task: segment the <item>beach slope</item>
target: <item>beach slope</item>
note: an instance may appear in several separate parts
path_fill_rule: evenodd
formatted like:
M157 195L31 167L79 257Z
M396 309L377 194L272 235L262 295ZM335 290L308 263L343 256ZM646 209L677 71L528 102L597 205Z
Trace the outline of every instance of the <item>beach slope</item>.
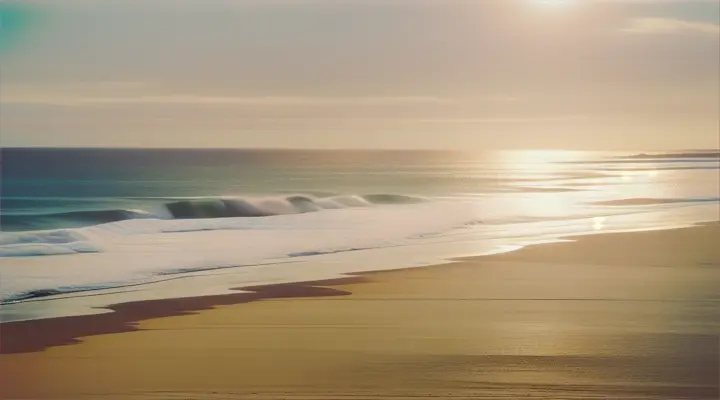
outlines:
M129 325L122 329L94 329L96 333L123 332L85 336L77 343L28 343L0 356L0 398L7 399L397 399L439 398L448 399L717 399L720 377L720 224L710 224L673 230L584 236L569 242L533 246L512 253L466 259L448 265L370 274L322 288L322 283L292 293L292 299L271 293L240 304L242 298L184 299L184 307L164 308L168 316L148 302L144 318L117 317ZM27 326L76 332L73 318L56 325L42 325L41 321L26 323L25 331L0 326L5 341L24 342L6 335L29 332ZM98 316L83 318L83 324L108 322ZM188 310L212 307L217 307L188 314ZM117 313L132 312L119 307Z

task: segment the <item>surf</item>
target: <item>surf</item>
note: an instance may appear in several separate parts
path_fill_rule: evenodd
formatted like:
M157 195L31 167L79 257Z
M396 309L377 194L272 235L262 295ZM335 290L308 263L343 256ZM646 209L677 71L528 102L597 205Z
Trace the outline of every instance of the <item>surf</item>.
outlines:
M75 228L134 219L202 219L246 217L251 218L304 213L356 207L370 207L374 205L405 204L416 204L427 200L421 197L393 194L348 195L320 196L308 194L294 194L286 196L198 197L188 199L170 198L158 205L154 204L143 209L130 208L116 209L91 209L52 213L20 213L0 215L0 222L4 230L18 231L23 230L36 230L67 227Z
M155 281L177 273L283 262L319 256L411 245L443 239L442 233L465 228L479 219L479 210L474 202L440 201L419 201L405 197L384 199L386 203L398 200L404 204L382 204L372 203L360 196L347 196L318 199L288 195L282 199L232 200L235 207L251 205L272 215L261 217L223 217L226 209L220 208L223 214L216 214L218 208L207 208L206 200L182 200L201 209L187 214L165 218L135 218L83 227L33 231L0 232L0 266L5 284L0 289L0 301L10 301L77 291L86 287L108 288ZM214 199L209 203L216 207L226 206L227 199ZM30 279L33 273L43 277L41 281Z

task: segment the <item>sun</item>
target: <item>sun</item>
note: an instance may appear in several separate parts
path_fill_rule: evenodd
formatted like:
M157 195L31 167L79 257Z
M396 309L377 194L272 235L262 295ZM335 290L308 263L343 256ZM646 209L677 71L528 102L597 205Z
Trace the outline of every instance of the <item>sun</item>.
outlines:
M547 8L562 8L568 6L572 3L572 0L534 0L534 4Z

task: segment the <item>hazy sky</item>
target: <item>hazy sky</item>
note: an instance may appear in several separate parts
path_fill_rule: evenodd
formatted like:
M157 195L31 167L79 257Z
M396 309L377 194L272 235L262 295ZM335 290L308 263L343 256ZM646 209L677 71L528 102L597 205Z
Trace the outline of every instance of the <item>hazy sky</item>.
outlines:
M718 126L720 99L720 7L717 0L50 0L21 2L31 10L25 32L9 32L23 27L4 24L6 42L0 55L0 143L4 146L33 145L73 145L183 147L306 147L651 149L719 147Z

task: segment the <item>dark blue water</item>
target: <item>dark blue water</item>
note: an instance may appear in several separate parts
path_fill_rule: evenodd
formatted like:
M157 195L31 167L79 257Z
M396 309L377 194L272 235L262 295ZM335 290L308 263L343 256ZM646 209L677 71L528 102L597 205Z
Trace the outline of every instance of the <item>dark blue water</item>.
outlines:
M434 196L465 190L475 190L493 185L497 180L474 172L461 174L465 155L449 152L387 151L311 151L220 149L101 149L2 148L1 222L3 230L45 229L82 226L139 217L137 211L144 211L191 198L195 203L204 199L204 204L180 205L182 216L263 216L263 212L196 210L226 207L214 200L221 196L244 196L294 195L326 196L347 195L376 196L369 200L397 202L398 198L383 198L376 195Z
M257 217L377 203L408 203L422 199L510 192L541 186L552 191L562 182L562 191L577 191L579 179L592 188L595 179L622 178L614 183L643 185L647 182L634 182L628 174L639 168L647 171L680 170L706 165L716 169L716 159L662 160L618 160L605 153L521 152L468 153L440 151L265 150L249 149L196 149L0 148L1 165L0 194L0 226L4 231L37 230L79 227L136 218L188 218ZM621 197L636 197L631 189L622 189ZM679 175L670 179L680 179L685 187L693 180ZM697 181L699 186L707 188L708 177L702 176ZM259 197L274 197L272 202L256 202ZM688 195L684 190L675 197L684 198Z

